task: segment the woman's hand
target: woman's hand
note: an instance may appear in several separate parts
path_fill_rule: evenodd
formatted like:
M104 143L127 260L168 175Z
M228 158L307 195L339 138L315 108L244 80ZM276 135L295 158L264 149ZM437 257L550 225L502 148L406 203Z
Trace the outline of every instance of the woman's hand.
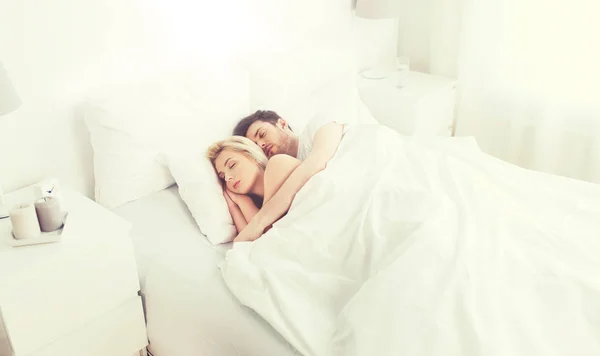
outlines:
M230 196L229 193L229 191L225 188L227 187L223 187L223 195L227 203L228 207L230 207L237 206L237 205Z
M228 209L231 216L234 224L238 232L243 230L247 226L247 221L243 214L243 213L239 205L235 202L231 198L228 191L223 187L223 195L227 203Z
M235 193L230 191L225 188L225 193L229 198L232 202L239 206L241 201L243 201L250 198L249 196Z
M252 241L261 236L263 231L257 232L259 233L254 232L254 224L248 229L248 224L256 213L258 212L258 209L250 196L235 193L227 190L226 186L223 186L223 194L227 203L230 212L239 235L233 242L246 241Z

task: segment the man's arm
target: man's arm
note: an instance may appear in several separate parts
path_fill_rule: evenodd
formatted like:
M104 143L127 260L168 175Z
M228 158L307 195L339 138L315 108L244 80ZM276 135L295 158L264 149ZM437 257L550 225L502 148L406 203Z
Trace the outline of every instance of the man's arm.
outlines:
M313 146L312 150L306 159L297 167L273 196L259 211L249 222L247 226L242 230L234 241L253 241L262 235L265 228L271 225L288 211L296 194L312 176L324 169L337 150L343 134L343 125L333 122L331 122L318 129L313 139Z

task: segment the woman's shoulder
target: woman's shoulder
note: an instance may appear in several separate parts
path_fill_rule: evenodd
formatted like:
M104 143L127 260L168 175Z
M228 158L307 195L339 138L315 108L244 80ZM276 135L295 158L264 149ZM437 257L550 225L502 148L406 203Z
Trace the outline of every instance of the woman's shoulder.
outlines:
M302 162L294 157L284 154L280 154L272 157L268 160L267 166L265 170L264 177L265 189L270 186L280 186L298 166Z
M298 159L292 156L285 154L277 154L269 159L267 164L267 168L268 170L270 166L272 168L270 169L276 168L293 167L295 168L301 161Z
M290 174L301 162L300 160L292 156L285 154L279 154L270 158L267 164L265 171L265 176L272 176L276 177L282 175L286 176Z

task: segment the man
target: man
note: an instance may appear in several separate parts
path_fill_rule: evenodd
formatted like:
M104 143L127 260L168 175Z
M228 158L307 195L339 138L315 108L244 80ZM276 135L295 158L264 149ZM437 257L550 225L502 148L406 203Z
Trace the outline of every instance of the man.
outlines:
M234 241L252 241L260 237L266 228L276 221L288 211L296 194L312 176L324 169L337 150L343 134L343 125L335 122L329 122L322 125L319 120L312 120L300 136L296 135L285 120L272 111L259 111L241 120L234 129L233 135L245 136L255 142L265 153L269 159L278 154L286 154L300 159L302 163L293 171L277 192L250 221L246 227L240 232Z

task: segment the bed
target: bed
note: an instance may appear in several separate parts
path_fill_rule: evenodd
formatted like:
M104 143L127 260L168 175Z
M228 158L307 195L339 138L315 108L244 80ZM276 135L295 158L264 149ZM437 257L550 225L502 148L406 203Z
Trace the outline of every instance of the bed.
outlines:
M211 31L236 34L234 39L216 44L211 35L208 42L193 41L194 51L166 51L168 58L153 65L150 72L132 70L131 76L112 76L90 87L81 110L87 126L94 155L94 200L133 223L131 235L134 243L151 352L155 356L201 355L235 356L268 355L287 356L299 353L282 331L275 328L253 308L241 303L224 281L222 267L231 245L211 245L198 227L214 242L229 241L233 237L224 230L232 224L219 188L217 194L225 220L213 219L210 213L219 211L216 202L197 192L214 183L209 190L218 186L212 169L210 177L191 169L182 173L175 162L198 162L205 154L208 145L229 135L239 119L257 110L271 109L290 122L299 134L313 118L325 118L342 123L376 122L360 99L356 85L357 73L366 66L372 66L371 59L361 55L372 51L356 51L366 44L376 52L387 53L391 42L372 46L371 39L387 34L392 27L374 28L355 21L354 2L347 0L273 1L229 2L223 19L213 12L215 22L210 24ZM252 3L232 23L229 9ZM186 197L186 187L202 200L199 205ZM235 28L254 34L241 41ZM214 237L222 230L228 239ZM311 19L310 26L305 22L308 15Z
M224 284L219 268L230 245L211 245L201 233L179 195L177 186L173 186L117 208L115 212L133 224L131 235L134 243L143 300L146 314L150 353L155 356L188 355L250 356L267 355L294 355L298 354L271 326L250 309L241 305Z

